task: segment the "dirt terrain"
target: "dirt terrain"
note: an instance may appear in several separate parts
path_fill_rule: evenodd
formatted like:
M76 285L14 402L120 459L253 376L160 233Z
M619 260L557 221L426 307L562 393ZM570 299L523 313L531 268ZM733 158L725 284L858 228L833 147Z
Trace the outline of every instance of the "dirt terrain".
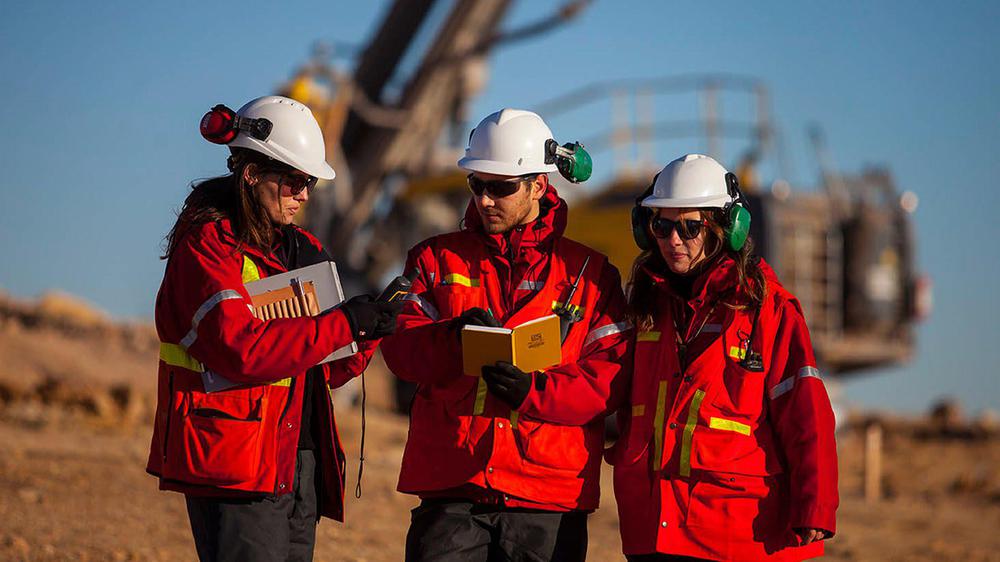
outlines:
M155 479L144 473L152 412L157 340L150 326L114 323L98 311L65 295L51 295L34 302L17 301L0 295L0 522L0 560L196 560L181 495L158 492ZM839 435L842 502L838 535L828 545L828 559L860 561L1000 560L1000 437L990 419L970 424L953 408L924 420L854 415ZM360 432L360 409L348 404L339 405L338 419L349 454L349 497L346 525L324 520L318 530L316 560L399 561L413 499L393 491L407 429L406 419L389 411L389 374L378 363L369 370L366 454L362 499L353 498ZM591 517L589 560L622 560L610 473L605 466L602 508ZM863 497L864 424L875 419L885 428L883 500L867 504Z

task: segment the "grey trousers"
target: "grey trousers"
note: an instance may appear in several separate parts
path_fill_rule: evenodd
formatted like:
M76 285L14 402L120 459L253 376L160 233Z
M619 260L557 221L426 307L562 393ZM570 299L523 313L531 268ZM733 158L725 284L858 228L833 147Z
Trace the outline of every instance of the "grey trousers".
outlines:
M186 496L189 517L199 558L203 562L295 562L312 560L318 516L315 475L316 463L314 451L298 450L296 470L292 494L249 499L211 498Z

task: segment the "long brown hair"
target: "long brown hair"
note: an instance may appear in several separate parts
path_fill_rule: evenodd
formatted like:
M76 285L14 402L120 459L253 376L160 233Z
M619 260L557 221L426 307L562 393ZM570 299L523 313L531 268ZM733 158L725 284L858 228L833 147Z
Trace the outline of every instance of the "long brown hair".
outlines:
M248 246L266 249L270 248L274 239L274 229L255 189L246 182L244 170L249 165L273 167L274 162L263 155L247 149L234 148L227 162L231 173L193 183L191 192L185 200L174 225L166 237L166 252L160 259L168 259L186 233L203 224L224 219L230 219L237 242L236 252Z
M737 309L760 305L766 297L767 287L763 273L753 252L753 240L749 236L740 251L729 250L724 241L724 217L722 209L697 209L708 224L703 248L704 258L690 274L697 275L712 267L722 255L728 255L735 263L737 275L737 290L733 295L740 295L738 299L730 298L722 301L725 306ZM655 284L648 271L666 276L670 274L657 245L650 250L643 251L634 261L626 288L628 310L626 315L639 331L648 331L654 327L654 310Z

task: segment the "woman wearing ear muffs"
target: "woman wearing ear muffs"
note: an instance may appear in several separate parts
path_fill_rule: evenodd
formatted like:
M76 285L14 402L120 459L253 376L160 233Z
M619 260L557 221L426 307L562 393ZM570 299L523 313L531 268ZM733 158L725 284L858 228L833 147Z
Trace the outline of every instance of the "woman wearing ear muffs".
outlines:
M333 311L316 316L256 319L244 283L330 259L316 238L292 222L318 179L334 179L334 171L325 161L323 134L308 107L285 97L269 96L253 100L236 112L219 105L202 119L201 132L207 140L229 146L228 174L195 184L167 238L165 275L156 300L155 319L160 341L157 409L147 471L160 478L160 489L183 492L200 560L264 561L311 560L319 516L343 520L344 458L333 415L332 390L363 372L380 338L393 332L401 305L375 302L367 294L349 300ZM354 341L360 351L338 360L316 364Z
M752 254L752 241L747 237L750 217L734 176L708 156L689 154L670 163L657 176L633 209L633 234L643 253L635 260L628 286L628 307L637 335L630 403L618 412L621 436L607 456L613 466L623 550L630 561L703 560L802 560L823 554L823 540L833 537L838 496L834 419L827 393L821 381L800 304L778 281L769 265Z

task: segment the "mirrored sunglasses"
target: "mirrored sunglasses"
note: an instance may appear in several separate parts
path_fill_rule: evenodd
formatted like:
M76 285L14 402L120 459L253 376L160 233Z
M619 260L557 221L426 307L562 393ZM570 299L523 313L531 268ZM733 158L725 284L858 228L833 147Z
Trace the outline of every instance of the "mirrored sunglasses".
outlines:
M311 176L306 176L285 170L272 169L268 172L279 175L279 186L283 188L287 187L291 195L295 196L307 189L311 192L318 182L318 178Z
M675 221L662 217L653 217L650 224L650 228L654 236L658 238L668 238L675 229L682 240L691 240L698 237L701 232L703 226L708 224L706 220L695 220L691 219L679 221Z

